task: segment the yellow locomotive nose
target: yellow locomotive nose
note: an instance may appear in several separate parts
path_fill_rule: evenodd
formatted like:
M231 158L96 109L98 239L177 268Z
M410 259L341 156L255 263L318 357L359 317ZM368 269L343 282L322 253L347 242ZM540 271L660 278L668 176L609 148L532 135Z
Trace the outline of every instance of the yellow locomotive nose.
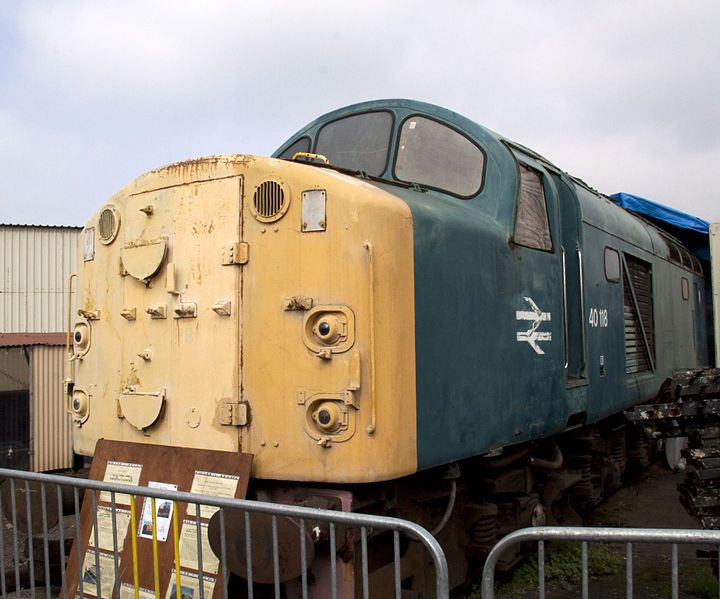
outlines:
M91 455L98 438L252 453L254 477L267 479L358 482L393 478L416 471L412 221L407 204L378 188L336 172L287 161L228 155L175 164L145 175L115 195L86 228L80 285L82 309L73 335L73 387L80 404L74 411L76 452Z

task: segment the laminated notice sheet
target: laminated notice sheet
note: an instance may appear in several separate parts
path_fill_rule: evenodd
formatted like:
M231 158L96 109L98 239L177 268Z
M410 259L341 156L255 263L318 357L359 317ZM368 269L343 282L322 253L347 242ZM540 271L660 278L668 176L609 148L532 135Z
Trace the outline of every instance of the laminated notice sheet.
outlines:
M208 523L201 523L200 527L201 531L202 568L199 567L199 561L197 539L197 526L195 521L188 520L184 520L180 537L180 561L181 567L217 574L218 570L219 562L210 545L208 535Z
M195 471L190 492L194 494L206 495L224 498L234 498L237 490L239 476L202 471ZM201 517L209 519L219 508L213 506L201 505L200 510ZM193 517L196 513L196 508L195 504L189 504L187 514Z
M97 524L98 548L112 552L116 550L122 551L130 521L131 514L129 510L116 508L115 513L115 527L116 547L113 543L113 517L111 507L99 506L95 516ZM95 525L92 526L89 538L89 547L95 547Z
M137 486L139 482L143 466L142 464L108 461L103 479L104 482L123 484ZM115 494L115 501L116 505L130 505L130 496L126 494ZM107 491L103 491L100 496L100 501L104 502L111 503L111 493Z

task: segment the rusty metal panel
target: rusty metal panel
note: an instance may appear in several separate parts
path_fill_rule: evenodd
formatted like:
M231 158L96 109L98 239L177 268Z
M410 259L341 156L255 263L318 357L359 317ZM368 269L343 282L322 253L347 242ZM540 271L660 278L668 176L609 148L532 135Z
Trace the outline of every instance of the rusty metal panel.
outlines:
M0 333L25 333L58 332L66 330L68 277L76 268L77 247L80 229L72 227L52 227L0 225Z
M72 464L71 422L64 408L64 397L62 385L66 356L64 347L34 346L32 350L30 403L31 407L31 470L38 472L69 468Z

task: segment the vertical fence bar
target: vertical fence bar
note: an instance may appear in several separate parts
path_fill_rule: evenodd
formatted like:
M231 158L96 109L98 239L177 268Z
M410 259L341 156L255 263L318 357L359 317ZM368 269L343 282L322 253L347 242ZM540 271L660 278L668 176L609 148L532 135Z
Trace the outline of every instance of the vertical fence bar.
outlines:
M92 512L94 536L94 550L96 581L96 586L97 592L96 597L101 597L101 585L102 573L99 561L99 536L97 516L97 508L96 493L93 489L91 493L92 503Z
M159 599L160 595L159 563L159 557L157 533L156 497L150 497L152 526L152 542L153 564L154 589L156 598Z
M32 519L30 493L29 480L26 479L24 487L25 489L26 516L27 532L27 538L28 554L30 577L30 587L33 598L35 596L35 586L34 555L34 550L32 541L33 535Z
M11 510L12 514L13 544L14 562L15 574L16 590L20 590L20 580L19 561L18 546L17 523L16 487L15 479L11 477L10 482Z
M76 553L78 584L79 592L81 599L84 597L84 585L82 572L83 566L83 557L81 553L80 530L81 532L80 519L80 507L79 492L77 486L73 490L73 494L75 513L75 524L76 538L77 542L75 543ZM74 593L74 589L68 589L68 594L72 596Z
M365 526L361 526L361 547L362 569L363 591L363 595L364 599L369 599L369 574L367 540L367 530Z
M204 568L203 563L202 540L201 509L201 505L196 503L195 519L197 538L198 571L199 583L199 595L200 599L204 599Z
M135 599L139 599L139 573L138 562L137 539L137 518L135 500L136 502L136 495L130 496L131 518L131 540L132 556L133 578L133 582ZM176 588L176 597L179 592Z
M720 545L718 545L718 598L720 599Z
M393 536L394 560L394 570L395 592L395 599L401 599L401 582L400 559L400 535L398 531L394 531Z
M626 599L633 599L633 543L627 543L626 550Z
M305 525L305 519L300 519L300 535L301 569L301 577L302 595L303 599L307 599L308 588L307 587L307 563L306 548Z
M245 511L244 515L245 521L245 532L246 554L246 563L248 591L248 599L253 599L253 561L252 556L251 533L251 524L249 512Z
M117 530L116 507L116 500L115 493L114 491L110 493L111 503L111 515L113 539L113 565L115 578L114 581L116 597L120 597L119 563L119 556L118 558L119 550L117 540Z
M544 541L538 541L538 581L539 599L545 599L545 552Z
M279 565L279 548L278 539L277 516L273 514L271 518L272 534L273 564L274 590L275 599L281 599Z
M180 560L179 537L179 528L177 503L175 503L173 507L173 546L175 570L175 580L176 598L181 594L181 571Z
M589 595L589 588L588 581L589 577L588 556L588 545L587 541L582 541L582 564L581 568L582 574L582 599L588 599Z
M678 599L679 594L678 593L679 589L678 580L678 548L676 543L672 543L672 599Z
M227 558L226 536L225 525L225 508L220 508L219 512L220 524L221 557L221 566L223 585L223 598L228 599L228 587Z
M43 531L43 550L45 565L45 576L46 598L51 599L50 578L49 546L48 535L47 506L46 490L45 483L40 483L41 497L41 508Z
M66 586L66 577L65 570L66 566L65 551L64 513L63 509L62 490L61 485L56 485L59 525L60 560L61 586L60 597L67 597L68 593ZM79 543L80 535L76 535Z
M331 599L337 599L337 592L336 547L336 531L334 522L330 522L329 526L330 546L330 557L331 579Z

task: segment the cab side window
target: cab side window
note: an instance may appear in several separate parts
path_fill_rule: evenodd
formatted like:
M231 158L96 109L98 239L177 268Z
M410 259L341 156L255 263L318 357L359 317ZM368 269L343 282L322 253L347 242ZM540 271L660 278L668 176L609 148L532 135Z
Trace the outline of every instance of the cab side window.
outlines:
M310 152L310 137L301 137L290 146L283 151L279 156L279 158L288 160L292 159L295 154L299 152Z
M520 170L520 187L513 240L520 245L546 251L552 251L552 246L542 174L530 168L523 164L519 164Z

